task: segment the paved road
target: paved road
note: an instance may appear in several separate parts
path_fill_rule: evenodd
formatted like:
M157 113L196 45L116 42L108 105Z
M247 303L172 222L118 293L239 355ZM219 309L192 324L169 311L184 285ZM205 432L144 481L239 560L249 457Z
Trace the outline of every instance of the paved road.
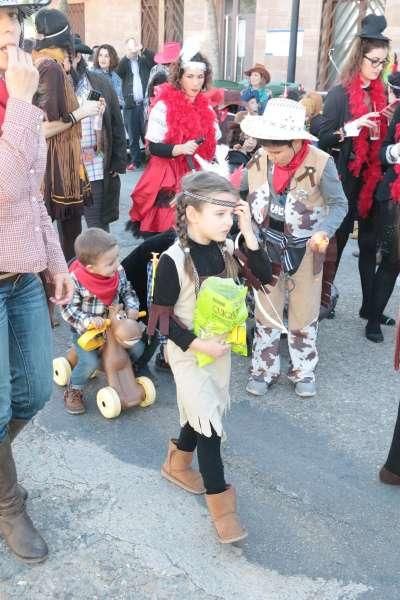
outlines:
M385 329L385 344L376 346L363 339L363 322L356 316L361 298L352 241L345 254L338 280L341 292L336 319L321 324L317 398L301 401L284 376L263 399L250 399L244 391L248 360L235 358L232 380L232 410L226 421L228 438L224 448L227 478L237 486L241 517L250 532L247 540L236 547L223 547L216 542L202 498L191 497L160 478L159 469L169 437L178 431L173 383L166 374L158 374L158 403L149 409L128 413L108 422L96 410L95 395L99 380L91 383L87 415L70 417L63 410L61 389L55 389L52 400L17 440L16 451L20 476L30 491L29 510L50 544L51 557L43 566L29 568L14 561L0 542L0 599L82 599L295 600L399 600L398 554L400 490L387 488L377 482L377 470L387 452L398 404L398 376L392 371L393 329ZM124 183L124 200L120 222L113 227L120 238L123 255L132 247L132 238L122 230L129 204L128 192L136 175L128 175ZM69 334L63 325L55 334L55 354L64 353ZM388 313L396 313L398 287Z

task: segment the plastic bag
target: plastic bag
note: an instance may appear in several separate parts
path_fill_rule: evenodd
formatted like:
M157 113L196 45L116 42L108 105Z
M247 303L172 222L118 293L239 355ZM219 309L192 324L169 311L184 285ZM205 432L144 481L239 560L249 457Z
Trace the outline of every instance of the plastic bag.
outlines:
M248 314L246 304L247 287L238 284L231 278L209 277L202 283L197 297L194 318L194 332L200 339L206 339L218 337L231 345L232 351L247 357L246 328L246 321ZM196 353L199 366L204 366L213 362L213 358L203 353Z

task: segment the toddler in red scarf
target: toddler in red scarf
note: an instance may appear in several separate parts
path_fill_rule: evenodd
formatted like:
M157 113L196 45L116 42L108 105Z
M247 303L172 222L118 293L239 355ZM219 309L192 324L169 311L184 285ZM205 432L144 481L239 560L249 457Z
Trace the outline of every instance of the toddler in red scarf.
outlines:
M71 264L69 269L75 284L75 291L71 302L62 309L62 316L70 325L73 331L74 346L78 356L78 363L72 372L71 382L64 395L65 406L68 413L73 414L81 414L85 412L82 390L92 374L98 367L99 358L97 350L89 351L83 350L77 343L78 338L90 327L102 328L108 311L108 306L112 304L123 304L127 314L128 318L135 320L140 316L138 312L139 302L136 294L132 289L123 268L119 263L119 250L116 239L108 233L98 228L89 228L78 236L75 242L76 259ZM129 351L132 360L137 360L143 352L145 344L141 341L133 346Z

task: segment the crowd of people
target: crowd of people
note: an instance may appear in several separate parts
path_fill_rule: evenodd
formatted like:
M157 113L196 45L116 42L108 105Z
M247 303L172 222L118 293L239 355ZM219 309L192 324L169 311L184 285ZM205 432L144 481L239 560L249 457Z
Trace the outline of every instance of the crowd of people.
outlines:
M201 291L229 289L225 301L241 303L244 282L251 292L244 301L255 319L246 393L257 396L270 395L281 372L280 340L286 334L290 357L289 378L298 397L316 396L317 338L320 318L334 318L338 294L334 280L347 241L358 221L359 269L362 293L359 317L366 320L365 335L370 342L383 343L382 326L395 326L395 320L384 313L399 273L400 131L400 76L395 65L386 79L390 45L384 16L365 16L337 84L323 100L322 94L286 88L280 97L271 97L269 70L259 62L245 72L249 84L241 91L212 88L212 68L202 49L191 42L168 42L156 55L131 37L126 40L126 54L122 59L108 42L91 48L72 32L65 14L38 2L9 0L0 6L0 197L0 533L16 556L28 563L45 561L49 549L26 512L27 493L18 482L11 442L52 395L52 306L60 305L62 316L71 328L76 361L64 397L66 410L74 416L85 413L85 385L99 366L99 349L83 348L78 339L90 328L104 330L111 306L122 303L126 318L137 322L143 309L150 312L146 333L128 352L135 374L149 373L148 362L160 344L156 365L173 375L176 385L180 427L179 437L170 439L161 475L190 493L203 494L220 542L233 543L248 535L237 516L235 487L226 483L221 452L224 414L229 406L231 347L224 333L197 328ZM134 188L127 227L139 241L120 265L118 243L108 226L119 218L120 174L144 167ZM388 458L379 475L386 484L400 485L400 410ZM31 55L24 50L23 21L35 11L36 37ZM400 338L396 348L396 366L400 365ZM232 324L238 336L246 323ZM199 470L191 466L196 448ZM152 253L161 254L157 268Z

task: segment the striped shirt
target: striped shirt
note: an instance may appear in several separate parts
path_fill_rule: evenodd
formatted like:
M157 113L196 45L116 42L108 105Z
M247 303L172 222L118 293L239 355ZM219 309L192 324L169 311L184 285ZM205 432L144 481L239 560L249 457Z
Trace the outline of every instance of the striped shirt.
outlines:
M46 165L46 143L42 131L43 114L40 109L25 101L10 98L8 101L0 141L0 272L21 273L37 273L47 270L52 277L58 273L67 273L68 269L60 246L58 237L46 209L41 192L41 185Z

